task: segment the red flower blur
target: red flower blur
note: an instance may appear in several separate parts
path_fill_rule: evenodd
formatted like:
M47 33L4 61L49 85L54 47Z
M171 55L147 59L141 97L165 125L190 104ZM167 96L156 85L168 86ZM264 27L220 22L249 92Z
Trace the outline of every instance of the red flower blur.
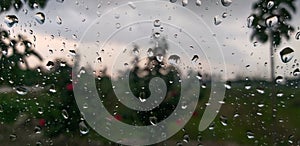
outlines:
M39 126L44 127L46 124L46 120L44 119L40 119L39 122Z
M122 119L122 116L117 114L113 116L115 117L114 118L119 121L123 120Z
M73 85L74 84L70 83L68 85L67 83L66 89L69 91L73 91Z

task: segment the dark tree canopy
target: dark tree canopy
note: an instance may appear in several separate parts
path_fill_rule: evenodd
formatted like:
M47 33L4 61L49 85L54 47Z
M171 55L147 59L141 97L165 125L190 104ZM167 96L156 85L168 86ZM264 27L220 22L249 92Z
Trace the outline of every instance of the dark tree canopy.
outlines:
M292 18L292 13L296 13L296 9L295 4L294 5L295 0L275 0L271 1L267 0L259 0L259 1L253 4L252 8L253 12L248 18L248 27L252 28L253 30L251 37L251 40L256 39L260 42L265 43L269 41L272 45L272 46L276 46L280 44L282 42L282 38L285 37L288 41L290 37L289 33L295 30L293 26L292 26L288 23Z

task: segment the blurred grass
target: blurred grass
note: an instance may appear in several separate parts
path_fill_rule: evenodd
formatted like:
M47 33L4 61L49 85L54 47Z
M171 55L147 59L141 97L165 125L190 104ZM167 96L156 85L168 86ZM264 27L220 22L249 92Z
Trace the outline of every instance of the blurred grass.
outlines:
M214 125L212 130L208 129L202 132L198 131L199 123L203 112L205 108L205 104L208 100L210 89L201 89L201 94L197 109L194 115L185 128L172 137L167 141L182 142L184 137L187 133L192 141L197 141L198 137L202 137L201 143L210 142L212 141L219 144L231 143L235 143L239 145L269 145L275 143L278 145L295 145L300 138L300 132L298 132L300 127L300 97L299 99L300 91L296 88L285 85L277 85L274 92L269 83L252 81L251 84L251 89L246 90L244 86L249 83L241 82L233 82L231 89L226 91L226 95L225 102L220 110L219 115L214 121ZM52 117L52 120L56 120L62 118L61 109L59 108L63 101L58 93L50 94L46 91L40 92L31 92L23 96L13 93L0 94L0 103L1 107L0 118L1 125L9 125L14 123L18 115L25 113L36 119L47 117ZM106 143L110 143L90 129L90 132L88 136L83 136L78 133L74 134L65 132L65 134L81 139L88 139L96 141L100 140ZM132 117L129 113L123 120L129 122L138 117L136 116ZM227 118L227 126L222 125L220 118L221 115ZM254 138L252 139L247 138L246 131L250 131L254 133ZM282 91L284 95L281 97L276 97L274 101L273 98L278 91ZM262 87L265 93L261 94L256 91L257 87ZM120 114L126 114L126 112L121 106L119 109ZM275 113L276 117L272 117L273 112L272 111L273 108L277 110ZM39 114L39 108L43 108L43 113ZM109 92L110 88L106 87L104 92ZM56 126L63 123L58 122ZM112 105L109 109L114 109ZM259 107L258 105L264 105L263 107ZM263 115L258 115L257 113L261 113ZM235 118L234 115L240 115Z

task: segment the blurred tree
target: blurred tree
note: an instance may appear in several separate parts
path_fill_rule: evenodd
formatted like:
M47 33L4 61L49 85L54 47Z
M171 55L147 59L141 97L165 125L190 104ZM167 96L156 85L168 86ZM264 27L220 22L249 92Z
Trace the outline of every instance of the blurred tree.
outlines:
M288 41L290 38L290 33L294 31L294 27L287 23L292 19L292 13L296 12L295 0L258 0L258 2L254 3L252 7L253 12L247 19L249 28L252 28L251 40L255 39L261 43L265 43L270 42L270 52L271 58L270 62L271 68L271 79L274 83L275 70L274 65L274 50L277 46L281 44L283 37L285 37Z

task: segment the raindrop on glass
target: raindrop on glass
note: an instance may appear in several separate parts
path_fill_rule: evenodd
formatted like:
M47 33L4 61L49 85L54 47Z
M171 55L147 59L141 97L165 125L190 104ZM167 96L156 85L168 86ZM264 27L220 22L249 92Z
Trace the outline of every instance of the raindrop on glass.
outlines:
M250 28L251 28L253 24L254 16L249 16L247 19L247 27Z
M9 27L13 27L14 25L14 24L18 23L18 18L14 15L7 15L4 20L4 21L7 25Z
M173 3L177 2L177 0L170 0L171 3Z
M79 124L79 130L82 135L84 135L88 134L89 130L89 129L86 125L84 121L81 121Z
M188 0L182 0L182 6L187 6L188 2Z
M227 126L228 125L227 122L227 117L226 117L222 115L220 117L220 121L223 126Z
M296 33L295 38L297 40L299 40L300 38L300 31Z
M64 108L62 111L62 115L64 119L68 119L69 117L68 113Z
M271 16L267 18L265 22L267 27L271 27L275 26L278 22L278 17L276 16Z
M289 47L284 48L281 52L280 50L280 56L283 63L288 63L291 59L292 61L293 55L294 50Z
M187 134L186 133L183 137L183 142L188 143L189 143L190 139L189 135Z
M214 17L214 24L217 25L218 25L222 23L222 20L220 19L218 15Z
M28 90L24 87L19 86L21 87L16 87L15 89L17 93L17 94L22 95L26 95L28 92Z
M154 27L160 27L161 25L161 24L160 20L155 20L154 23Z
M36 134L40 134L42 129L39 125L38 125L34 127L34 133Z
M39 12L35 14L35 19L39 24L43 24L45 21L45 14L41 12Z
M132 9L136 9L136 5L132 2L128 2L128 6L132 8Z
M267 8L270 9L274 6L274 1L269 1L267 4Z
M226 13L225 11L222 15L222 18L226 18L228 15L227 11Z
M15 134L11 134L9 137L10 141L15 141L17 139L17 135Z
M282 83L284 79L282 76L278 76L275 78L275 82L278 83Z
M246 132L246 135L248 139L254 139L255 137L254 138L254 133L253 132L249 130L249 131Z
M169 63L172 64L178 64L180 61L180 57L177 55L171 55L168 59Z
M60 25L62 24L62 19L61 18L57 16L56 21L57 24Z
M300 75L300 71L298 67L297 70L296 68L293 72L293 75L296 76Z
M232 0L221 0L222 5L226 7L230 6L232 4Z
M194 55L192 59L193 62L195 62L199 59L198 55Z
M196 0L196 4L197 6L201 6L202 3L201 0Z
M121 24L120 23L116 23L115 25L118 30L121 26Z
M48 61L47 65L46 63L46 67L49 71L50 70L54 67L54 62L50 61Z
M55 88L55 85L51 85L49 89L49 92L54 93L56 93L57 92Z
M150 124L154 126L156 126L157 122L157 118L154 116L150 117L149 118Z

